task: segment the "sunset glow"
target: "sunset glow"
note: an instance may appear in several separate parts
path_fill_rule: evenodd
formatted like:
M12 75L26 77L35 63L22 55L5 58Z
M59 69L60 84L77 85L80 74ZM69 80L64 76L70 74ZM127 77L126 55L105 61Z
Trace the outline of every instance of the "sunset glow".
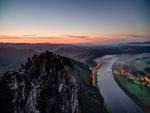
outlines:
M85 43L102 44L107 44L125 42L125 43L128 42L141 41L145 41L150 40L148 39L150 38L145 36L145 37L137 35L132 35L134 36L130 35L104 35L94 36L96 37L92 36L91 37L89 36L73 36L69 35L67 36L63 36L47 37L30 36L13 36L15 37L9 36L1 36L0 38L1 42L8 43L6 42L15 43L64 43L68 44L70 43L74 44L79 43ZM142 38L139 38L140 37Z
M0 0L0 18L1 16L0 25L0 42L29 43L74 43L72 44L79 43L103 43L101 44L108 43L118 43L140 41L148 41L150 38L150 21L149 23L150 17L150 12L149 14L150 6L150 2L147 0L124 0L126 1L114 0L113 2L110 0L107 1L103 0L96 1L88 0L76 0L72 1L68 0L60 0L62 1L56 0L57 1L49 0L48 1L44 0Z

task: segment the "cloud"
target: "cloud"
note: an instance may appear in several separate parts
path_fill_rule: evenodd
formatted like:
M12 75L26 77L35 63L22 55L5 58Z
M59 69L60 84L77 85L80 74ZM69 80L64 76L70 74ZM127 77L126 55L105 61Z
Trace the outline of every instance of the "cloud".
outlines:
M135 38L147 38L145 39L150 38L150 36L138 35L120 35L122 36Z
M1 34L0 39L31 39L29 38L38 39L58 39L62 37L35 37L38 35L25 35L18 37L20 36L12 36L2 35Z
M2 35L1 37L0 35L0 39L17 39L21 37L9 36Z
M37 37L35 38L44 39L60 39L62 37Z
M36 35L23 35L24 38L24 36L27 37L38 36Z
M65 35L49 36L45 36L41 37L43 36L31 35L23 35L19 37L20 36L12 36L4 35L0 35L0 41L5 42L33 42L31 43L40 42L45 42L62 43L114 43L127 42L142 41L146 41L150 39L150 36L138 35L126 35L104 34L95 34L94 36L94 34L89 36L85 35Z
M90 36L84 35L86 36L82 35L80 36L74 35L57 35L63 38L74 39L80 40L91 41L95 41L106 40L110 40L110 38L104 35L102 36Z
M0 36L0 39L56 39L60 40L58 39L64 40L62 39L67 40L67 39L70 40L76 40L91 41L95 41L106 40L110 40L114 38L115 37L111 38L113 37L109 35L105 35L93 36L79 35L60 35L52 37L47 37L49 36L45 37L47 36L44 37L35 35L25 35L18 37L20 36L6 36L2 35L4 36Z
M89 40L91 38L88 36L82 36L70 35L58 35L65 38L71 38L78 39L82 39Z

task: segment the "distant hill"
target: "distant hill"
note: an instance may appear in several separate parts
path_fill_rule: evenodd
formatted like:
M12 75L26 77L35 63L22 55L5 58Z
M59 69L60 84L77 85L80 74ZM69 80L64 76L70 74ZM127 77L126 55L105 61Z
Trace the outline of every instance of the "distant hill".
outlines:
M66 48L73 47L76 45L68 44L58 44L42 43L33 44L27 43L0 43L0 76L5 72L8 70L19 68L17 67L20 66L21 63L25 62L27 58L33 56L33 54L37 54L45 51L46 50L52 51L56 50L60 48Z
M37 54L39 53L31 49L23 49L25 50L18 49L11 47L0 47L0 75L1 75L8 70L15 69L19 67L20 67L21 63L23 63L27 61L25 60L29 57L34 56L32 55Z
M146 41L144 42L133 42L125 43L113 44L110 46L150 46L150 41Z
M65 48L61 48L55 51L54 52L61 55L72 58L85 63L91 65L92 65L94 59L98 57L101 57L105 55L118 54L116 55L125 54L135 54L150 53L150 46L137 46L131 45L133 46L124 45L126 46L113 46L97 47L75 47Z
M0 47L14 47L20 49L32 49L39 52L44 52L46 50L53 51L63 47L63 48L67 47L71 47L76 45L68 44L57 44L43 43L32 44L30 43L0 43Z
M150 41L147 41L143 42L132 42L126 44L150 44Z
M126 45L131 46L150 46L150 41L147 41L143 42L135 42L121 43L112 44L98 43L84 43L76 44L77 46L88 47L104 47L117 46L115 47L120 46L128 46Z

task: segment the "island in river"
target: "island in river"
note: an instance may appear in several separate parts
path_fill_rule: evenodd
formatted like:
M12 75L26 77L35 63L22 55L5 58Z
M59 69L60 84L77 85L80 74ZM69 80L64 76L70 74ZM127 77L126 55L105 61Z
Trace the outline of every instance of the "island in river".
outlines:
M113 76L115 80L122 90L138 105L145 113L149 113L150 111L150 74L149 70L150 66L150 59L149 54L141 54L139 55L122 55L120 59L119 59L114 63L112 68L113 72Z

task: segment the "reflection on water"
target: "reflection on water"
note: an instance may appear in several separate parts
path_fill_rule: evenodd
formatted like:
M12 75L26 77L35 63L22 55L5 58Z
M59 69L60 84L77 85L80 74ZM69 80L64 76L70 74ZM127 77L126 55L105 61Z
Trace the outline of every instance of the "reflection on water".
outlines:
M119 87L113 78L112 72L112 68L111 70L113 64L117 59L118 58L114 55L108 55L106 56L105 56L99 59L96 59L97 62L102 61L103 61L103 65L100 68L97 73L99 75L98 78L98 85L100 89L100 91L104 98L105 102L111 111L113 113L143 113L141 109L124 93Z

